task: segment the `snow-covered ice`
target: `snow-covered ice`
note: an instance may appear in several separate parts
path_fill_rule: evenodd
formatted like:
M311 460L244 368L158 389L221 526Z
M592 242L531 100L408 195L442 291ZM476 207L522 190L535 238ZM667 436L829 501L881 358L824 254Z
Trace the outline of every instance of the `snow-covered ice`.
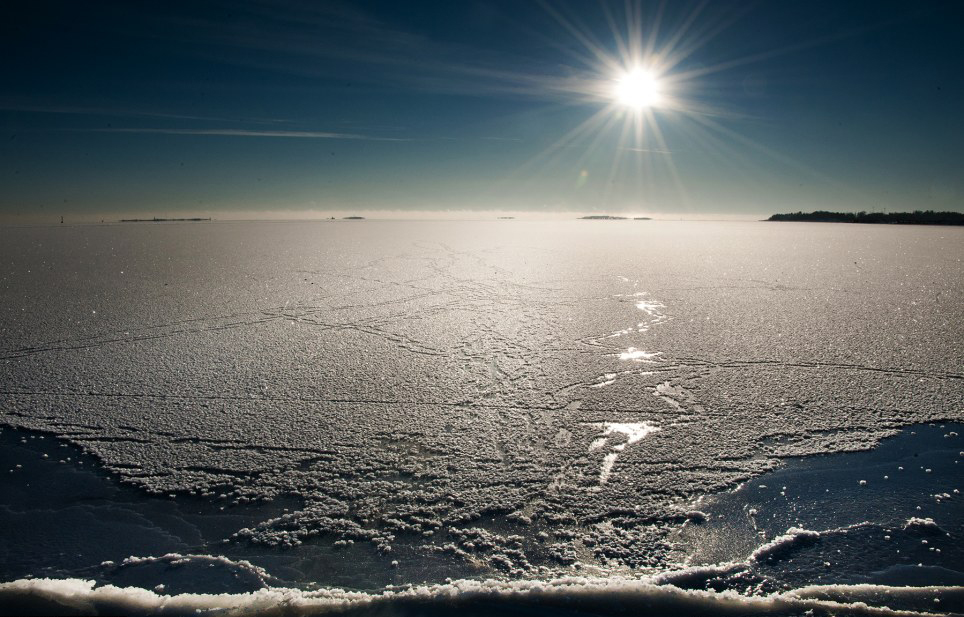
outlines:
M562 588L650 594L649 578L691 567L742 567L741 574L688 574L701 593L726 590L754 597L815 584L857 585L853 564L821 553L814 570L798 576L782 559L748 560L754 551L813 550L854 537L876 543L889 580L959 584L959 552L938 536L917 538L912 552L926 576L907 573L893 543L930 529L916 517L954 535L961 518L960 422L964 419L964 231L956 228L744 223L653 222L643 226L591 226L581 222L365 222L237 223L0 228L0 419L3 423L4 545L7 555L1 592L118 601L127 593L82 582L138 586L145 608L168 596L187 606L214 605L207 594L225 593L224 606L249 602L236 593L276 599L285 586L323 595L330 586L367 590L362 605L394 585L414 584L411 594L448 594L447 578L509 594L519 584L551 596ZM880 451L910 424L934 454L873 459L798 498L798 483L759 478L793 461ZM872 592L853 588L779 596L788 615L807 602L863 602ZM762 494L754 517L718 498L736 488ZM843 513L798 525L820 492ZM779 538L796 528L820 534L814 546ZM203 578L174 576L171 569L221 571L203 589ZM78 528L96 540L88 562L76 550ZM42 547L30 530L71 524ZM887 504L847 519L846 502ZM953 610L955 592L944 590L941 610ZM897 493L918 498L913 504L888 500ZM329 592L341 603L363 596ZM875 605L918 610L913 602Z

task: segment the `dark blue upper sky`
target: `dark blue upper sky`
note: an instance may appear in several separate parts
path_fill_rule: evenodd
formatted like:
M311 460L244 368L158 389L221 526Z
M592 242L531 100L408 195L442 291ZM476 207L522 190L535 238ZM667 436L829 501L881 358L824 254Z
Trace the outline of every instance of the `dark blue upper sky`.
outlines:
M964 3L877 2L542 2L468 0L457 2L6 2L0 9L0 58L5 86L0 94L0 220L77 219L120 214L246 216L294 216L369 210L483 210L642 213L705 217L806 209L964 209L964 121ZM637 111L612 97L620 72L639 64L657 76L661 97L656 105Z

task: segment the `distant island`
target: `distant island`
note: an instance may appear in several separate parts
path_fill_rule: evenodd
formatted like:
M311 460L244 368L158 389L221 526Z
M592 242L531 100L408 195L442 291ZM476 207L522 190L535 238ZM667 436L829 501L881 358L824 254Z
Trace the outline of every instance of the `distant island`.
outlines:
M365 217L359 216L346 216L348 217L343 217L343 220L364 220Z
M580 217L580 220L626 220L627 217L616 216L608 215L589 215L587 216Z
M651 217L634 217L633 221L634 220L652 220Z
M150 219L121 219L120 222L169 222L202 221L211 221L211 218L159 218L155 217Z
M862 211L857 213L818 211L809 213L801 212L773 215L766 221L797 221L820 222L866 223L881 224L911 224L934 225L964 225L964 213L954 212L917 211L911 212L903 212L887 213Z
M511 220L515 218L516 217L510 216L501 216L497 218L500 220Z

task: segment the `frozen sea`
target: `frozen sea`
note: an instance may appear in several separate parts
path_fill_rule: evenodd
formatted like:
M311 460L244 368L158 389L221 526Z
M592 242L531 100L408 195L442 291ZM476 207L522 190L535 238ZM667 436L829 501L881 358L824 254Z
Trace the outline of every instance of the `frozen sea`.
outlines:
M871 615L964 614L964 240L962 228L754 222L587 221L363 221L162 223L0 228L0 613L290 615L592 614Z

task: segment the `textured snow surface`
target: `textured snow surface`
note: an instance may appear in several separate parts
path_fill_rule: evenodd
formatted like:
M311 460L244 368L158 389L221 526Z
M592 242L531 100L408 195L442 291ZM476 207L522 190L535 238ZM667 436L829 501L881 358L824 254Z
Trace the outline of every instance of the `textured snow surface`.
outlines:
M680 564L671 540L682 524L699 525L704 511L693 500L733 488L794 456L866 450L910 424L964 420L964 229L803 224L647 222L646 226L573 222L367 222L239 223L0 228L0 422L76 446L119 480L146 494L203 503L213 512L248 513L221 525L217 541L233 547L323 548L332 560L357 561L400 583L441 582L445 576L543 579L587 572L600 577L659 572ZM954 505L953 481L934 494Z

